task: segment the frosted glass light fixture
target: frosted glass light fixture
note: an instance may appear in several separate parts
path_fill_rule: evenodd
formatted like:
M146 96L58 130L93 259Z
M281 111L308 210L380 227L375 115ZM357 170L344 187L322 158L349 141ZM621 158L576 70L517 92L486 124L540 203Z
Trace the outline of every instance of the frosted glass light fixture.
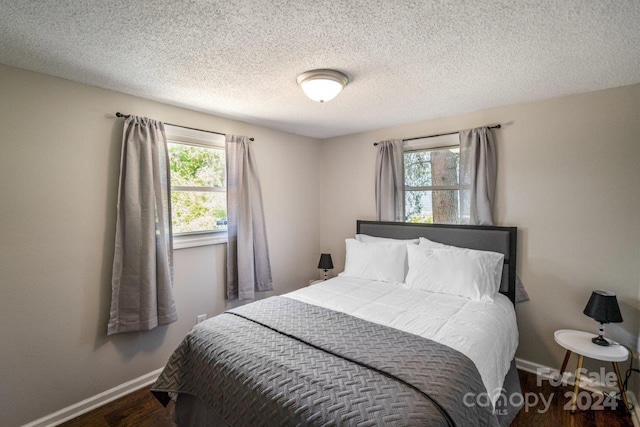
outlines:
M345 74L335 70L327 69L317 69L315 70L307 71L301 74L297 78L297 82L308 97L314 101L322 103L334 99L343 89L348 83L348 78Z

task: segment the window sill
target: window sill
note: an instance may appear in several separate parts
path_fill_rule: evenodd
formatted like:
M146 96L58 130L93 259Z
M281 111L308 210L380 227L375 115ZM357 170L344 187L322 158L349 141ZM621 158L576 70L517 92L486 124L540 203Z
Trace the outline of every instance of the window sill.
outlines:
M227 232L218 232L214 233L190 234L174 236L173 239L173 246L174 250L184 249L188 248L221 244L227 243L228 239Z

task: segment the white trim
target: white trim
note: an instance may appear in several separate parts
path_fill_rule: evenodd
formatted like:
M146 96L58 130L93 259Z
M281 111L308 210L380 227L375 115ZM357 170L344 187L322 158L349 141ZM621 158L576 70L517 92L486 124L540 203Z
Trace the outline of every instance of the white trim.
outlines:
M634 409L631 413L631 415L632 421L635 427L640 427L640 407L634 393L627 393L627 398L630 404L633 405Z
M225 135L220 135L198 130L166 125L165 132L168 142L222 150L225 150ZM173 249L179 249L227 243L228 239L226 230L222 231L204 232L198 234L180 235L174 235L173 240ZM198 192L225 193L225 200L227 191L226 185L222 187L211 186L207 187L177 186L171 185L171 191L181 192ZM226 162L222 165L226 167Z
M451 190L455 191L459 191L459 185L444 185L442 186L418 186L414 187L410 186L405 186L405 191L451 191Z
M168 142L172 142L185 143L193 145L212 147L225 148L225 135L220 135L198 130L178 127L169 125L165 125L165 134Z
M137 390L154 383L164 368L161 368L154 371L105 391L75 404L69 406L58 411L24 425L21 427L54 427L106 404L129 394Z
M403 146L405 151L423 150L437 148L452 147L459 146L460 142L458 133L448 135L444 135L433 137L428 137L404 142Z
M559 370L541 364L518 358L516 358L516 368L537 375L539 375L543 378L548 380L558 376ZM610 393L614 392L619 393L618 387L611 387L599 382L594 381L592 378L585 378L582 375L580 387L591 392L602 394L603 392ZM640 409L634 392L626 392L627 399L634 409L631 412L631 417L635 427L640 427ZM568 385L575 386L575 374L570 374L567 381Z
M202 186L171 186L171 191L186 192L219 192L226 193L227 191L226 187L222 187L212 186L208 187Z
M174 235L173 238L173 249L176 250L194 247L213 245L227 243L228 239L228 235L226 231L219 231L221 232L200 233L196 234Z

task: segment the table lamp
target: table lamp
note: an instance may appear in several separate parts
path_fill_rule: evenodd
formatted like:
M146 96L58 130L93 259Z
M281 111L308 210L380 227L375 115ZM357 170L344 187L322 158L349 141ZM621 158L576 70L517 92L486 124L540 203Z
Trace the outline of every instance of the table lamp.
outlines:
M323 270L324 272L324 280L327 280L328 276L327 274L328 270L332 269L334 268L330 254L326 254L322 253L320 258L319 265L318 263L318 268Z
M592 292L592 294L583 313L600 323L598 336L593 338L592 342L598 345L605 346L610 346L609 342L604 337L604 323L619 323L623 321L615 293L603 290L597 290Z

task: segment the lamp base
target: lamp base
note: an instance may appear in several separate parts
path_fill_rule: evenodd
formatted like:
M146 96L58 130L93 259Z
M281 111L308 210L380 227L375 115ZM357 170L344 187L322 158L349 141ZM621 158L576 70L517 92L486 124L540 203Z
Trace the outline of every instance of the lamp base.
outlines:
M592 342L595 344L602 346L610 346L609 342L603 337L602 336L598 336L593 338L592 337Z

